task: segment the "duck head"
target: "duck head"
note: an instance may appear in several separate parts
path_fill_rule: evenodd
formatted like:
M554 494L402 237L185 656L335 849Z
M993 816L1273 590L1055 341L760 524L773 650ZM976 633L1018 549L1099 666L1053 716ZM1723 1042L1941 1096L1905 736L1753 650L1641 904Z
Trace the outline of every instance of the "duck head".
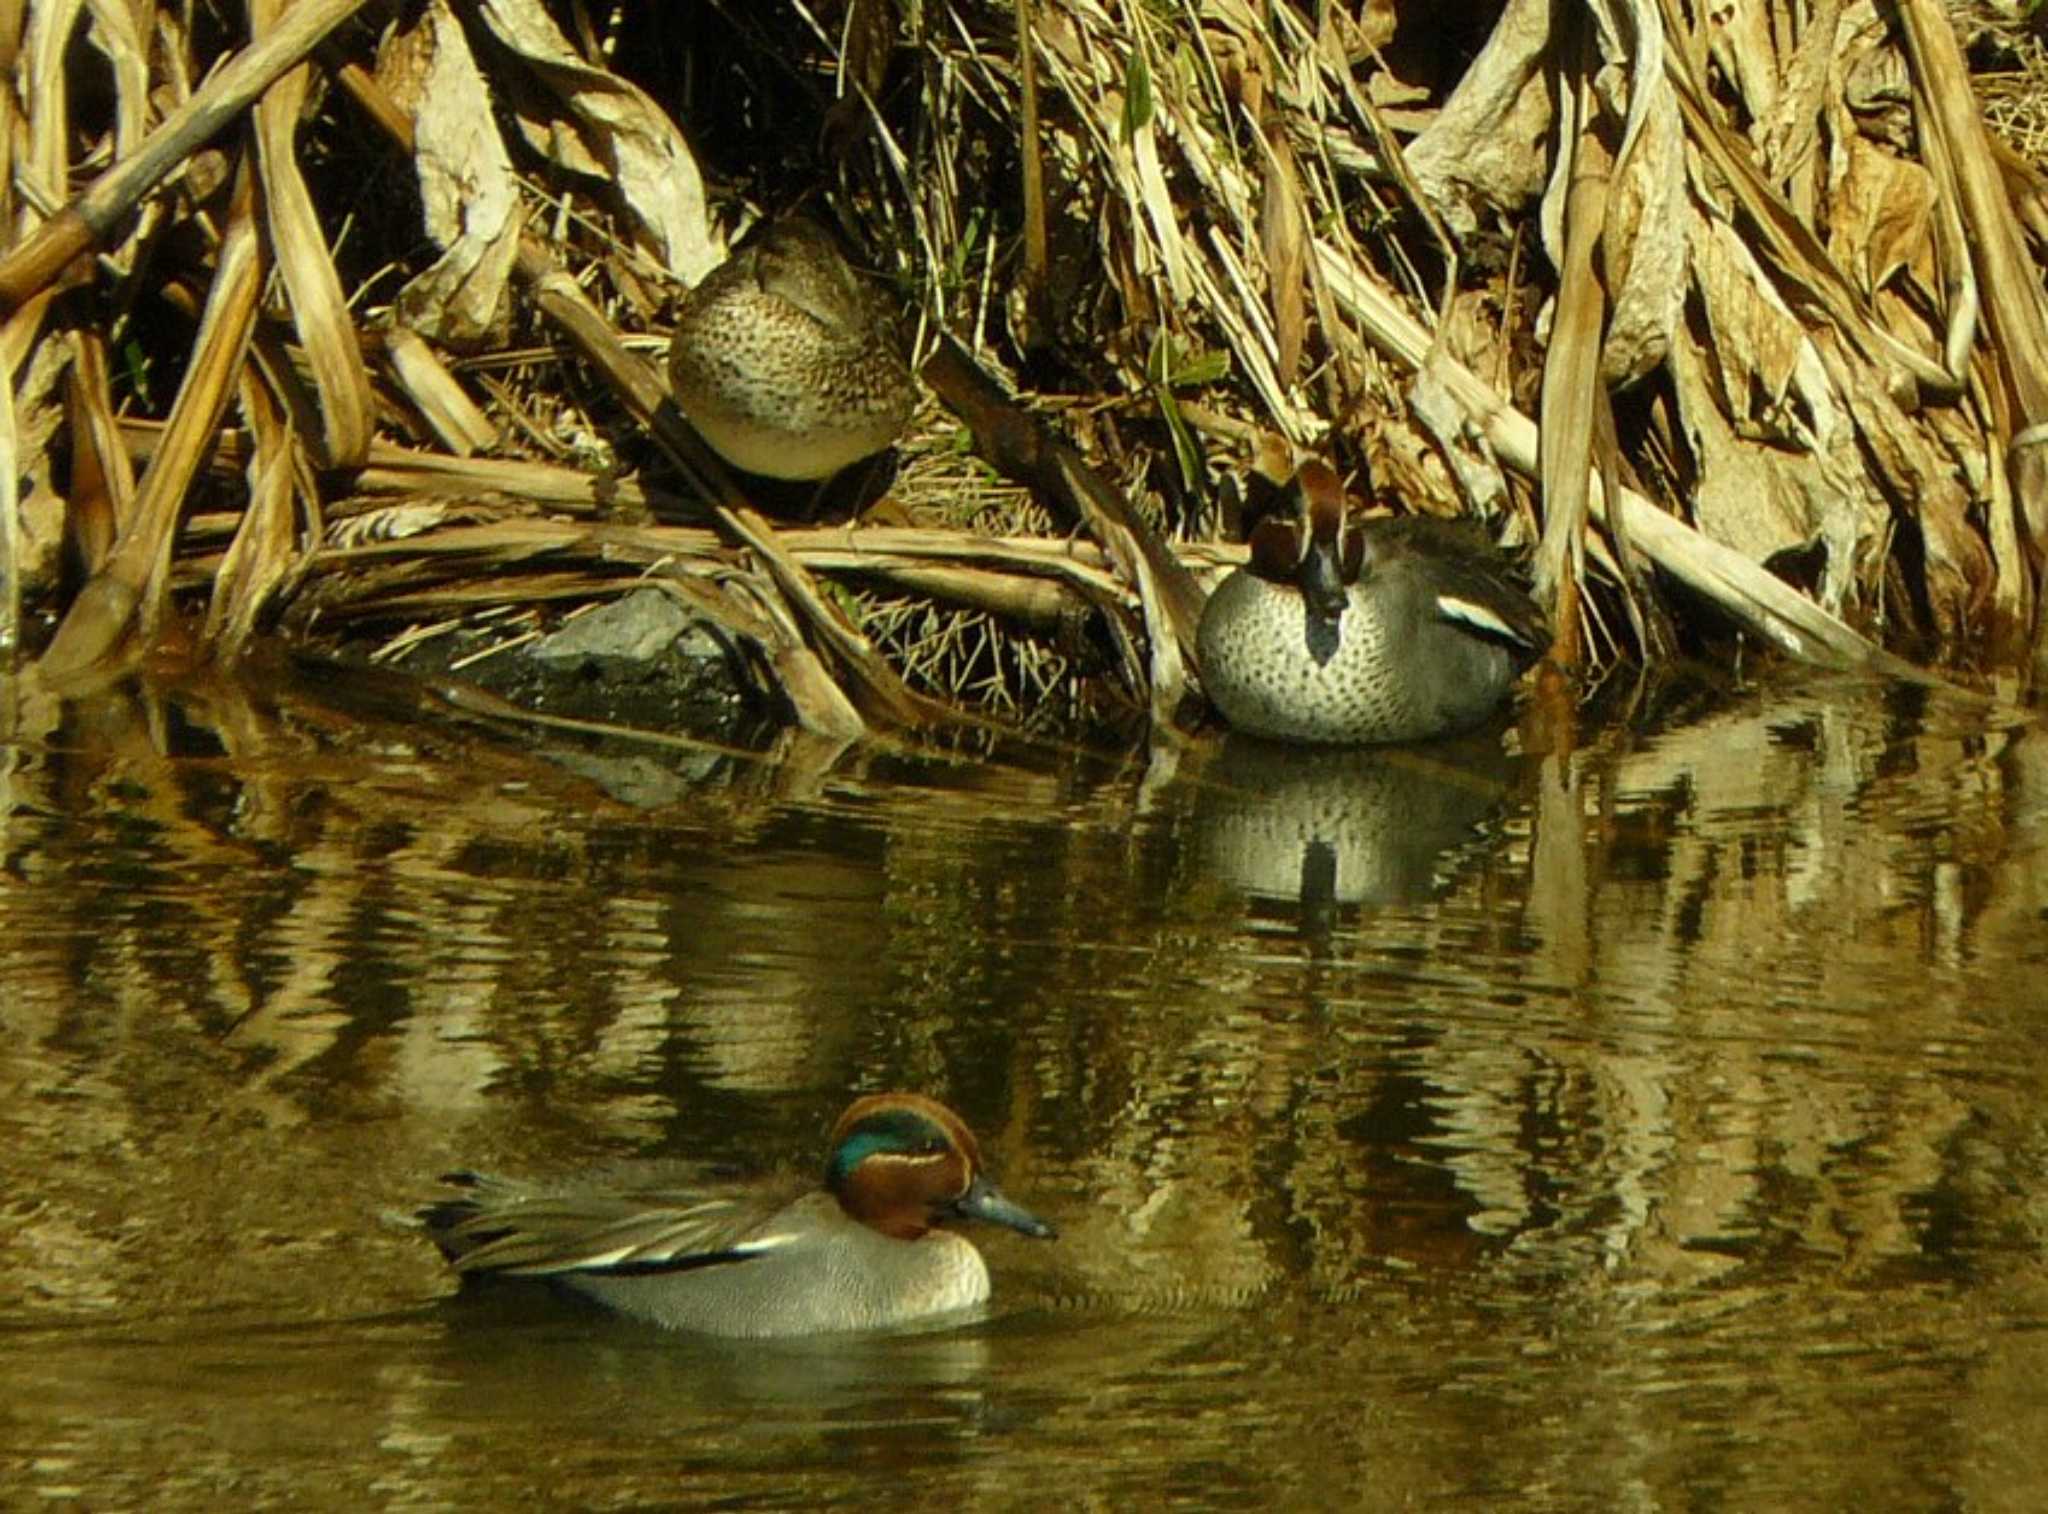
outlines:
M1289 506L1259 521L1250 532L1251 570L1262 579L1295 588L1301 594L1307 614L1306 632L1309 647L1319 663L1326 663L1338 647L1337 632L1351 586L1357 582L1364 564L1365 537L1350 517L1344 487L1332 468L1313 458L1299 465L1289 495Z
M982 1171L976 1137L953 1111L929 1098L907 1093L886 1093L861 1098L845 1111L832 1132L825 1185L850 1217L893 1239L915 1241L945 1220L974 1219L1000 1224L1037 1238L1054 1238L1056 1229L1000 1193Z
M831 236L807 216L796 214L770 224L751 243L753 277L760 290L804 312L833 334L864 341L878 340L889 323L886 303L852 268Z

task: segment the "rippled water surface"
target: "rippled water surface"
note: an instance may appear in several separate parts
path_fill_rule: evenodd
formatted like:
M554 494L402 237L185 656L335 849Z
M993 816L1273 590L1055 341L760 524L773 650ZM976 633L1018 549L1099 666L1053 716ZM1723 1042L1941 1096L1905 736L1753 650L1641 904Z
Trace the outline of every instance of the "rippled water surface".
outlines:
M743 763L656 748L598 750L335 705L309 689L133 691L64 710L19 707L0 775L0 1502L116 1507L630 1507L1127 1503L1730 1509L2040 1509L2048 1481L2048 742L2028 719L1900 687L1782 678L1738 690L1670 696L1578 731L1410 754L1279 755L1208 741L1164 761L1025 751L972 761L872 751ZM887 1086L929 1091L964 1113L1006 1189L1063 1227L1056 1244L979 1232L997 1287L989 1318L942 1331L761 1346L670 1336L506 1291L464 1298L404 1216L451 1166L540 1173L637 1153L809 1168L850 1095Z

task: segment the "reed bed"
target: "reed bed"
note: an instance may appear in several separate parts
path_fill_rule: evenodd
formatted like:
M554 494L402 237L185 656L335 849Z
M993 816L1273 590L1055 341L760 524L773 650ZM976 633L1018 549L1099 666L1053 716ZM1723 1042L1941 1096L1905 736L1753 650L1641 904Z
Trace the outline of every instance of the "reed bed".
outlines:
M1242 480L1317 453L1408 511L1473 515L1528 552L1567 674L1714 645L1728 631L1836 667L1970 669L2022 686L2048 661L2039 585L2048 550L2045 55L2026 12L1919 0L1596 0L1456 9L1362 0L715 0L676 6L277 0L213 9L125 0L20 0L0 7L11 161L0 230L0 644L52 689L115 677L146 659L234 659L261 635L394 646L461 619L588 602L654 582L759 658L805 728L839 737L986 719L1045 725L1128 712L1159 733L1190 719L1203 580L1227 567ZM659 357L669 311L749 218L798 208L830 224L901 301L927 400L890 476L796 500L732 478L668 402Z

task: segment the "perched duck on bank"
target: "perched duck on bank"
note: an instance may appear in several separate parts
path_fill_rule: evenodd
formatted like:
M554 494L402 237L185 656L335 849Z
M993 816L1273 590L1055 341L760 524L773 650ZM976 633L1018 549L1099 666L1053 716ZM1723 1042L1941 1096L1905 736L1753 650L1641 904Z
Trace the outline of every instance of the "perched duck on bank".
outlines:
M889 338L887 312L880 298L848 265L828 235L811 221L794 216L765 227L702 280L683 300L670 350L671 386L677 405L706 441L729 463L748 472L785 480L821 479L894 443L910 419L915 396L908 370Z
M1420 740L1454 732L1484 720L1548 643L1541 609L1510 578L1505 558L1475 530L1418 517L1363 519L1352 510L1334 470L1312 459L1297 470L1287 509L1256 521L1250 534L1251 563L1229 575L1206 604L1197 637L1202 677L1211 700L1231 726L1262 737L1313 743L1384 743Z
M976 1138L955 1113L933 1100L904 1092L860 1098L843 1113L831 1134L822 1187L705 1185L682 1163L630 1163L559 1184L528 1184L461 1172L446 1179L468 1191L423 1210L420 1217L443 1252L462 1274L547 1279L621 1312L669 1327L728 1337L764 1337L889 1328L980 1305L991 1292L986 1264L969 1240L939 1225L971 1218L1004 1225L1034 1237L1053 1238L1055 1228L1001 1195L982 1172Z

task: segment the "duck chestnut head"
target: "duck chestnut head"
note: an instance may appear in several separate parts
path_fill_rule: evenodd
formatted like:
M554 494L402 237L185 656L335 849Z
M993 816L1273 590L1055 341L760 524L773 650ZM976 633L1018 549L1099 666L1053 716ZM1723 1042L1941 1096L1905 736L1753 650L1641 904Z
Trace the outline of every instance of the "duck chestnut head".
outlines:
M1341 618L1367 559L1365 533L1353 518L1343 484L1329 464L1313 459L1302 463L1280 506L1256 521L1249 534L1250 570L1265 581L1297 590L1307 612L1304 629L1306 647L1318 665L1326 664L1338 649Z
M1038 1239L1056 1237L1054 1227L1002 1195L984 1173L977 1140L963 1121L942 1103L916 1094L888 1093L860 1098L844 1112L832 1131L824 1184L848 1216L889 1237L907 1241L920 1239L938 1224L959 1220L979 1220L1002 1225Z

